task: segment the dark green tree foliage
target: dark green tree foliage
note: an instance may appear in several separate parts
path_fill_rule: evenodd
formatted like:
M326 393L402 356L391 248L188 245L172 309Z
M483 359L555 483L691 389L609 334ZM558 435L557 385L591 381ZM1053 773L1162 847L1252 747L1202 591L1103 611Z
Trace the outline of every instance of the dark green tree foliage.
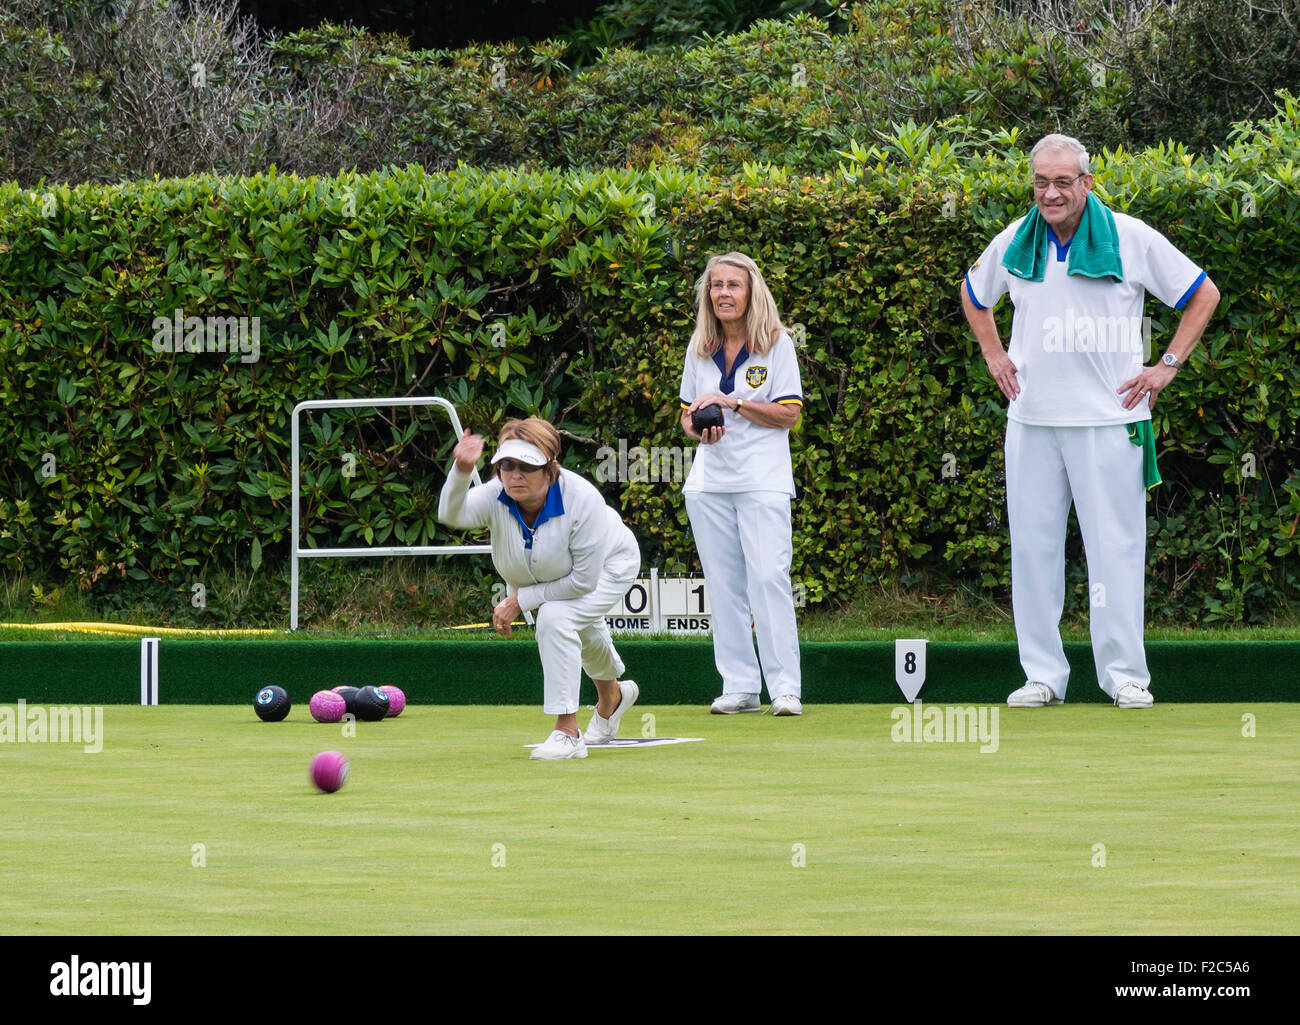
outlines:
M17 0L17 9L0 12L0 177L21 181L116 181L202 172L330 174L416 162L432 170L459 165L579 168L674 165L731 176L747 162L773 163L809 175L834 169L837 152L878 137L896 123L960 120L977 129L1017 128L1034 136L1063 129L1096 149L1175 139L1203 153L1226 140L1231 121L1267 110L1277 85L1300 82L1299 0L1175 0L1040 0L1013 17L985 0L878 0L753 24L740 33L682 40L708 17L730 25L743 8L694 4L682 30L655 29L649 50L633 49L650 14L673 21L676 4L638 5L606 23L627 36L477 45L453 50L413 49L406 38L326 24L269 42L237 15L233 0L203 0L203 18L181 5L128 0L73 17L55 14L55 0Z
M786 18L793 14L806 13L827 17L840 6L832 0L621 0L601 5L594 16L557 35L569 45L568 57L577 67L597 62L603 48L626 46L652 50L687 46L700 37L739 32L760 20Z
M404 36L417 48L447 48L485 42L501 42L517 38L542 39L558 34L568 25L595 12L601 0L477 0L472 4L457 0L240 0L241 11L254 17L262 27L283 34L314 28L324 21L363 27L376 35L391 34Z
M1117 113L1127 124L1132 145L1146 145L1173 138L1200 152L1225 143L1232 122L1267 114L1277 89L1300 86L1300 0L1182 0L1178 5L1159 8L1151 24L1134 36L1122 52L1121 66L1129 87Z

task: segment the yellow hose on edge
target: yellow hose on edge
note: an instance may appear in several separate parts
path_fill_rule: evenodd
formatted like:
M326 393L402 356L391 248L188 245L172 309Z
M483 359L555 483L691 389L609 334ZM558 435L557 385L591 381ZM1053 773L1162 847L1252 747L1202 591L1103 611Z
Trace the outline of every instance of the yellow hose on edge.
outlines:
M197 634L227 636L280 636L282 631L259 629L234 629L212 630L188 628L151 627L126 624L98 623L0 623L1 628L82 632L115 635L131 635L146 636L166 634L174 635Z

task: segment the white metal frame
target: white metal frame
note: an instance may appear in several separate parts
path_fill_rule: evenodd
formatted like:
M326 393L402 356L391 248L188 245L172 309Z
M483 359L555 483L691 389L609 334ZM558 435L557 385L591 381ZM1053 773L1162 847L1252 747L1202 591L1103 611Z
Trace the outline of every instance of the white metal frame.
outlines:
M302 402L295 406L292 415L292 526L291 561L291 606L290 631L298 629L299 558L336 558L417 555L491 554L491 545L375 547L361 548L300 548L300 468L299 463L300 411L314 409L437 406L447 411L456 439L460 437L463 432L455 407L444 398L425 397L311 400ZM476 468L471 476L475 484L482 483Z

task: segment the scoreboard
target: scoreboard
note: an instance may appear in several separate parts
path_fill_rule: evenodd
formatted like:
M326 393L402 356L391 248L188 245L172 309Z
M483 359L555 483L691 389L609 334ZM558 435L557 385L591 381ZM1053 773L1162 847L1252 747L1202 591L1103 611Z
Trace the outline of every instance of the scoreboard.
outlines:
M619 602L605 617L612 632L708 634L711 628L711 612L705 580L702 576L661 576L653 568L649 575L635 580Z

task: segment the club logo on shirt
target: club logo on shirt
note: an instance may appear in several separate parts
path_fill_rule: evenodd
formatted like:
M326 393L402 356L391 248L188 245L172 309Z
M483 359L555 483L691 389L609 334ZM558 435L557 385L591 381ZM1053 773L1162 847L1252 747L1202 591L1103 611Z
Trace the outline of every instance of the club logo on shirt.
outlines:
M752 388L757 388L763 384L767 376L767 367L763 366L757 366L747 369L745 379L748 386Z

